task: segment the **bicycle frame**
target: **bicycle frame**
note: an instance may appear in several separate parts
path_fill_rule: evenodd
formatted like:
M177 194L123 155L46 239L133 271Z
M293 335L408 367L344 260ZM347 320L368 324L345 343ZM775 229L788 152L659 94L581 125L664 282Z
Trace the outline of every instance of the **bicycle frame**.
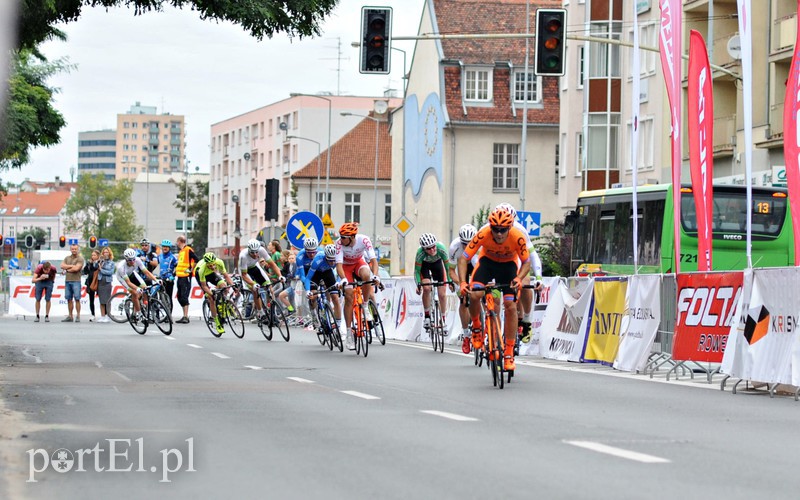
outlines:
M429 332L430 339L434 350L443 353L446 334L443 327L443 318L441 313L438 288L442 286L451 285L451 281L431 281L427 282L419 282L416 286L423 287L431 287L432 303L431 320L431 324Z

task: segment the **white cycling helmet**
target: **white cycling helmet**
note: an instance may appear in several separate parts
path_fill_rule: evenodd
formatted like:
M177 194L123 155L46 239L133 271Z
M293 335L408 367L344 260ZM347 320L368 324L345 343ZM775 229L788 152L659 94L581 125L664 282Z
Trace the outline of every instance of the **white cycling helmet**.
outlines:
M334 244L329 244L325 246L324 251L326 258L331 259L335 258L336 254L336 249Z
M516 219L517 213L515 208L510 204L506 202L503 202L496 206L494 210L499 210L506 211L511 214L511 216L515 219Z
M459 233L459 237L462 244L466 245L470 242L477 232L477 230L475 226L471 224L465 224L460 228Z
M318 245L318 241L316 238L312 237L306 237L303 244L305 249L308 250L313 250L317 249Z
M420 246L427 249L432 247L436 245L437 240L434 234L428 233L424 233L419 237L419 242Z
M251 252L255 252L259 250L261 248L261 244L258 240L254 239L250 239L248 242L247 246L249 251Z
M136 252L135 250L131 248L127 248L123 253L125 259L128 260L133 260L136 256Z

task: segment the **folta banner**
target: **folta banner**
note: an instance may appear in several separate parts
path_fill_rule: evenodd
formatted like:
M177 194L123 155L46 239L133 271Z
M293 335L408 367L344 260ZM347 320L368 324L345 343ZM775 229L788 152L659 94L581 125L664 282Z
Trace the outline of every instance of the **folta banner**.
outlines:
M680 222L681 150L681 110L682 102L681 74L682 62L681 58L682 50L682 0L659 0L660 10L660 23L659 38L660 58L665 81L670 110L672 131L671 136L671 155L674 215L675 219L674 228L674 242L675 248L673 272L678 273L680 269Z
M585 344L588 321L588 309L591 301L593 285L593 280L580 281L576 287L570 288L561 280L550 294L549 302L542 321L540 340L540 352L543 357L553 359L567 361L579 361Z
M595 278L588 333L583 353L581 357L581 362L595 362L611 366L617 354L622 323L626 308L627 277L602 277Z
M795 266L800 265L800 159L800 140L798 124L800 117L800 16L795 16L799 23L797 30L794 52L789 70L784 103L783 120L784 156L788 189L794 234L794 250ZM800 0L797 1L797 12L800 12Z
M624 371L643 371L649 358L660 322L660 299L661 275L634 275L629 278L626 299L626 313L622 319L618 352L613 364L614 369Z
M713 158L713 89L710 67L705 41L699 32L691 29L688 71L688 114L687 118L688 128L690 172L696 212L698 245L698 271L712 271L712 219L713 200L712 196Z
M800 365L798 357L798 319L800 319L800 268L776 269L756 269L752 271L752 285L749 296L742 299L741 314L737 315L739 320L731 331L731 336L721 369L725 373L738 378L763 382L800 385Z
M672 358L677 361L721 362L728 340L731 327L738 321L736 314L737 304L742 293L743 273L739 272L699 273L677 274L677 319L674 336Z

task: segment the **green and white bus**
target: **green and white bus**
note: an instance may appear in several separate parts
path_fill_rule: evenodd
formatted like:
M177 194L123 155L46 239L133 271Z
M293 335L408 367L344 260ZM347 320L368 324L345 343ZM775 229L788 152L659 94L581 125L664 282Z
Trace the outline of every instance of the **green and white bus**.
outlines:
M565 220L565 232L572 235L571 271L577 275L633 274L632 187L584 191L579 196L576 209L568 214ZM753 267L777 267L794 265L793 231L786 188L753 187L752 192L752 207L751 252ZM639 273L674 273L674 210L671 184L641 186L637 189ZM746 188L739 185L713 185L713 247L712 262L713 270L740 270L747 267L746 248ZM681 272L697 270L698 248L696 211L691 187L685 184L681 189Z

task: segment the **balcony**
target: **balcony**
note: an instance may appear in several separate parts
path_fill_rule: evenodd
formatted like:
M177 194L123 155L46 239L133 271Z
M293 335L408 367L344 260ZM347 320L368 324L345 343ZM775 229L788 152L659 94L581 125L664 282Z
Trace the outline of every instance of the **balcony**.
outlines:
M790 62L793 54L793 50L797 32L797 14L793 14L774 21L771 39L769 62L777 62L781 61Z
M713 147L714 155L729 153L733 151L736 141L736 114L727 116L719 117L714 118L714 128Z
M149 139L149 144L152 145L158 146L159 142L157 135L155 138L151 137Z

